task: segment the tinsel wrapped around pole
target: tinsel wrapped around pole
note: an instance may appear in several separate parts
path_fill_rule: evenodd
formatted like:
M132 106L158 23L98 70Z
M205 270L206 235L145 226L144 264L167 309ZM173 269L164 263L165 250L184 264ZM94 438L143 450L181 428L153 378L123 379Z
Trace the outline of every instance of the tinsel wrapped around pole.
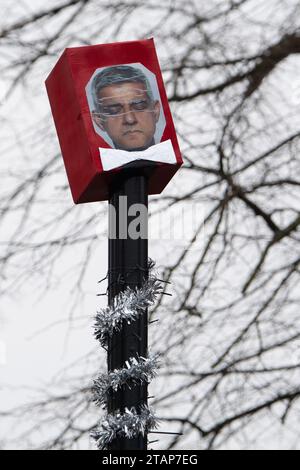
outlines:
M126 408L123 413L107 414L100 423L98 427L90 435L95 439L100 450L104 450L111 447L112 443L121 439L124 439L132 443L139 436L145 437L147 433L147 430L156 428L156 419L151 409L144 405L140 407L138 413L135 407L128 409Z
M93 396L95 404L106 409L106 413L91 434L100 450L110 449L114 443L123 441L132 443L137 439L141 437L145 438L149 430L157 429L157 420L153 412L146 403L139 406L125 407L124 411L116 410L112 412L107 411L111 394L126 390L133 390L140 386L146 385L155 377L159 364L159 355L150 353L145 358L137 354L125 362L124 366L99 375L94 382L93 391ZM143 281L141 287L132 288L128 287L114 297L113 304L98 311L95 319L94 332L96 338L106 350L110 340L117 332L121 333L125 325L132 325L142 315L146 312L147 308L154 304L159 294L163 293L162 281L153 274L154 262L149 258L148 263L148 278Z

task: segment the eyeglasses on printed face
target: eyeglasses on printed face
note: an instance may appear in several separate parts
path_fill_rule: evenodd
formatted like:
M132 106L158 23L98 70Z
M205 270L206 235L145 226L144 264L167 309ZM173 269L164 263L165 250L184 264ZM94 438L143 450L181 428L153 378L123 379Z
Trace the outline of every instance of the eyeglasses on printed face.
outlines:
M100 118L104 120L108 118L117 118L128 114L132 112L154 112L152 100L151 102L147 97L142 99L138 99L132 100L125 104L120 103L104 104L102 99L98 101L100 101L99 106L99 112L95 114L97 114Z

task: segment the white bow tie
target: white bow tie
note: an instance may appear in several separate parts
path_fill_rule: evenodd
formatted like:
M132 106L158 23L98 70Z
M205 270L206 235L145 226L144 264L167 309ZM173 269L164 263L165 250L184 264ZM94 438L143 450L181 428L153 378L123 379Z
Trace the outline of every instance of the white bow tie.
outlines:
M170 138L169 140L153 145L147 149L142 151L128 151L116 149L106 148L99 148L101 161L104 171L108 171L119 167L129 163L136 160L147 160L161 163L176 164L177 161L173 147Z

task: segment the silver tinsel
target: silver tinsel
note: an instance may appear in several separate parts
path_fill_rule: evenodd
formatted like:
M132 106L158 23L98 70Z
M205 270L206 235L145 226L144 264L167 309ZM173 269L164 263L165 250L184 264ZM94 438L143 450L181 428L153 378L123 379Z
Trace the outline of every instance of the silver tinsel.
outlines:
M121 293L114 297L113 301L113 305L103 308L97 313L94 326L96 339L99 340L102 347L107 347L108 339L116 332L121 330L123 322L127 322L129 324L138 318L145 310L145 309L154 304L157 297L163 290L161 282L151 275L148 280L146 280L141 288L132 289L128 287Z
M156 370L158 366L158 355L150 355L146 358L140 356L132 357L125 363L126 367L112 371L107 374L101 374L94 382L93 393L94 391L94 400L96 404L100 406L105 404L108 397L108 394L111 390L116 391L124 385L130 387L143 382L148 382L154 378L156 374Z
M151 409L147 406L142 406L139 413L137 411L134 407L130 409L126 408L124 414L118 413L114 415L107 414L94 431L92 431L91 435L96 441L99 449L103 450L115 439L121 437L125 437L129 439L135 438L140 434L144 435L149 429L155 429L157 426L157 421Z
M149 307L155 303L157 296L163 292L162 282L151 274L155 263L149 258L148 263L149 276L140 288L133 289L129 287L114 297L112 305L102 309L97 313L95 321L95 335L102 347L107 348L109 338L122 329L124 322L129 324L137 319ZM118 412L114 414L107 413L91 435L97 442L98 447L103 450L116 438L123 437L131 439L144 434L157 426L157 420L149 407L145 404L137 409L133 407L130 409L126 408L124 412ZM117 369L101 375L94 382L94 399L97 405L105 405L110 391L115 392L123 386L135 386L143 382L148 382L155 377L155 370L158 366L158 355L151 355L147 358L140 356L129 358L122 369Z

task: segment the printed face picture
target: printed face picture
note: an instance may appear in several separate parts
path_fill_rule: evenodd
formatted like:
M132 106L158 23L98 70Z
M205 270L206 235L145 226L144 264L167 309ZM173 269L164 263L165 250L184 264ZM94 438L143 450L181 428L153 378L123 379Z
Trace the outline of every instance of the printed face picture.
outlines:
M145 150L151 146L160 142L166 123L155 75L140 63L126 65L120 65L102 68L96 70L86 86L86 93L95 132L99 135L113 148L122 150L133 151Z

